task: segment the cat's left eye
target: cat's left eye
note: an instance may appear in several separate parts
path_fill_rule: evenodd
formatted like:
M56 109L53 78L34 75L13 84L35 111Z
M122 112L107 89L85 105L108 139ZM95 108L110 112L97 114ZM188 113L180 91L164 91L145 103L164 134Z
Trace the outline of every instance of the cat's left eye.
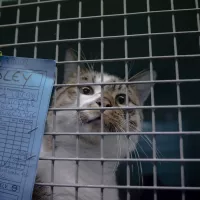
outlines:
M121 105L125 104L126 100L126 95L124 94L120 94L116 96L116 103Z
M81 93L86 95L90 95L93 94L93 89L92 88L87 86L88 87L84 86L86 87L81 87L80 90Z

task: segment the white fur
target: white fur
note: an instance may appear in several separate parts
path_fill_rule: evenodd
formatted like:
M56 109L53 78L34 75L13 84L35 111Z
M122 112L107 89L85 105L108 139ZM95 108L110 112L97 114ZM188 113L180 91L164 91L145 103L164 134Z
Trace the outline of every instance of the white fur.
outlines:
M104 162L103 169L103 183L102 180L102 169L101 162L97 161L80 161L77 166L74 160L66 161L55 161L54 168L54 176L51 180L51 161L39 160L38 174L42 182L47 183L53 182L55 184L65 184L73 186L75 184L83 186L108 185L116 186L116 182L114 170L116 166L116 162ZM79 139L79 153L77 156L77 138L72 135L65 135L61 136L56 136L56 141L55 158L92 158L101 159L101 153L100 149L101 147L100 138L96 144L87 142L81 137ZM129 152L133 151L138 141L138 136L131 136L132 142L124 136L118 136L120 139L120 143L116 136L104 136L103 149L103 158L122 158L126 156L128 151ZM56 131L59 132L71 132L69 133L77 132L77 126L76 111L58 111L56 114ZM74 187L55 187L53 197L54 200L76 200L76 193ZM99 188L81 187L78 190L78 200L101 200L101 191ZM101 95L101 86L94 86L94 95L86 95L80 94L80 107L86 107L95 102ZM117 189L105 189L103 191L103 200L119 200ZM41 157L52 156L52 152L49 149L45 136L43 142L41 153ZM142 98L141 103L144 102L149 94L150 87L147 88L147 84L141 84L140 88L143 94L139 94ZM69 71L71 74L76 67L76 64L69 64L65 70L65 83L69 77ZM91 132L91 124L79 125L80 127L79 132ZM95 121L93 125L93 132L101 132L100 121ZM49 117L47 121L47 130L52 132L52 117ZM106 74L104 76L104 82L109 82L114 77ZM138 124L138 129L141 130L141 122L140 117L136 115L136 120ZM97 73L95 83L101 83L101 75ZM77 107L77 103L76 101L71 104L67 104L63 107ZM69 52L66 56L66 60L73 60L73 56ZM90 112L89 119L96 117L93 113ZM149 75L146 75L142 80L149 80ZM78 175L76 172L78 167ZM79 180L75 180L77 176ZM51 197L45 199L49 200Z
M101 173L102 169L101 163L98 161L91 162L84 161L80 161L78 168L78 184L83 185L101 185L102 175ZM54 183L65 184L75 184L76 170L77 167L75 161L56 161L54 168ZM127 139L121 135L120 148L118 143L116 136L105 136L104 143L104 158L117 158L117 153L120 149L121 153L121 158L127 155L128 148ZM63 136L56 136L56 143L57 147L55 153L56 157L72 158L76 158L76 138L73 136ZM57 113L57 119L56 123L58 132L76 132L76 126L75 111L61 111ZM80 139L79 142L79 158L100 158L100 144L96 145L86 143ZM78 200L101 200L101 192L99 188L80 188L78 191ZM74 188L67 187L67 188L62 187L54 188L54 200L75 200L75 192ZM104 162L104 180L103 184L116 186L115 174L114 171L116 163L114 162ZM39 161L38 173L41 178L43 182L51 182L51 161L43 161ZM95 92L93 96L80 95L80 107L85 107L89 104L98 99L100 96L101 87L95 87ZM118 200L118 191L115 189L104 189L104 200ZM51 156L51 152L47 152L47 148L43 144L41 155L42 157L47 156ZM86 125L80 127L80 132L87 132L89 127ZM138 137L133 137L135 143L136 145ZM97 76L96 82L100 82L100 77ZM95 121L97 127L100 127L100 123ZM105 80L109 82L109 77L105 76ZM51 124L50 118L47 123ZM74 104L72 107L76 105L76 101ZM130 148L133 150L134 146Z

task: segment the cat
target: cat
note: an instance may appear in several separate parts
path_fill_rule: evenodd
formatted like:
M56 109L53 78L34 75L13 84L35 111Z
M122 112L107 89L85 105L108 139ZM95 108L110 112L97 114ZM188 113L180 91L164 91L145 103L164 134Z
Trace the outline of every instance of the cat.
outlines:
M73 159L77 157L76 147L77 137L72 135L57 135L55 141L55 158L68 158L68 161L55 161L54 166L54 184L58 184L75 185L78 176L78 185L83 186L78 188L78 192L72 187L54 187L53 194L49 187L36 186L33 195L33 200L47 200L52 199L51 195L53 195L53 200L101 200L101 188L87 187L103 184L109 186L116 186L115 168L117 163L105 161L103 164L103 181L102 178L102 166L100 161L79 161L78 167ZM80 93L79 104L80 108L85 108L114 107L119 107L118 110L107 110L103 111L104 132L124 132L124 135L105 135L103 142L103 157L108 159L111 158L123 158L127 156L127 152L133 151L136 147L138 140L138 135L126 136L126 112L119 108L126 105L126 85L111 85L104 85L103 94L103 105L101 105L101 86L97 85L85 86L79 87L79 95ZM79 132L86 133L83 135L79 135L79 158L101 159L101 135L85 135L90 132L101 132L101 111L97 110L81 110L77 119L77 110L62 110L56 112L56 132L77 132L77 123L79 123ZM53 101L53 106L60 108L76 108L78 99L77 96L77 87L73 86L67 86L61 88L56 91L56 96ZM150 93L150 89L153 84L143 84L128 85L127 89L128 93L128 105L131 106L143 105ZM85 66L80 66L80 83L101 83L101 73L96 72L92 69ZM51 160L39 160L37 177L40 182L47 183L51 183ZM141 130L142 126L143 117L141 109L132 109L128 111L129 113L129 131L136 131ZM64 68L64 83L77 83L77 63L67 63ZM44 135L40 156L45 157L52 156L53 142L51 135ZM117 189L107 188L103 188L103 200L119 200ZM132 77L129 81L146 81L150 80L150 71L144 71ZM123 80L115 76L103 73L103 83L123 82ZM46 132L53 132L53 111L49 111L46 126ZM66 53L65 61L72 61L76 60L75 54L70 48ZM156 73L153 71L153 79L156 79ZM76 169L78 168L78 174L76 177Z

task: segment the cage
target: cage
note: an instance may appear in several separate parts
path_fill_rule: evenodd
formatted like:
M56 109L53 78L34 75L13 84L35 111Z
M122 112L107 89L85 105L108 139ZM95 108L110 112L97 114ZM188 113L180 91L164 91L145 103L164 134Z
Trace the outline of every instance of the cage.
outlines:
M199 171L200 165L199 133L200 127L199 123L200 115L200 96L198 90L200 86L200 46L199 33L200 29L199 6L199 0L143 0L137 1L125 0L27 0L0 0L0 49L4 55L15 56L54 59L57 61L57 76L54 88L62 87L64 58L65 49L72 48L78 51L78 64L85 63L93 64L97 71L114 74L122 78L127 77L127 73L133 75L144 69L150 69L152 74L154 69L157 73L157 80L152 79L149 83L154 82L156 86L151 88L151 94L144 105L139 108L143 110L144 116L143 130L140 134L138 154L132 153L132 157L121 159L116 171L117 185L112 187L119 189L120 199L170 199L182 200L189 199L199 199L200 185L200 175ZM126 170L129 164L133 165L127 176ZM58 187L51 179L51 188ZM86 59L82 59L80 52L84 52ZM100 184L101 190L109 186ZM88 186L86 185L73 186L77 188ZM99 162L103 162L101 158L96 158ZM144 181L141 185L141 175ZM52 166L56 161L52 159Z

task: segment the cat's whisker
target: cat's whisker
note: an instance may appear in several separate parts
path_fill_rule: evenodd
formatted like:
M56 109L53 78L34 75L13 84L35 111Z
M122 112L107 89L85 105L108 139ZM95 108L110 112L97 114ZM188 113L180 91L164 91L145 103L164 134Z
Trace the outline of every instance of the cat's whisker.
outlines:
M132 162L131 165L131 173L133 173L134 164ZM131 159L133 159L132 151L131 153L130 151Z
M140 165L141 175L142 187L143 185L143 171L141 162L139 162ZM140 158L139 153L136 147L135 149L136 153L138 156L138 158Z
M140 184L140 178L143 186L143 173L142 166L141 162L137 161L138 170L139 182L139 186ZM137 150L135 143L134 143L130 137L129 138L129 139L131 143L133 146L134 151L133 151L136 158L138 158L136 157L140 158L139 153ZM140 165L140 167L138 166ZM139 165L138 164L139 162Z
M132 152L134 153L135 157L138 157L136 156L135 151L133 150L133 151L131 151L131 149L129 148L129 151L130 151L130 157L131 157L131 159L133 159L133 155L132 155ZM136 163L137 164L138 176L140 176L140 170L139 169L138 161ZM134 167L134 163L131 162L131 173L133 173L133 167ZM130 140L130 138L127 139L131 142L131 145L133 145L131 140ZM140 184L140 178L139 178L139 184ZM134 146L132 146L134 150ZM129 146L128 146L129 147Z
M120 153L121 155L120 150L121 146L120 145L120 140L118 135L117 138L117 142L118 146L117 153L117 159L120 158ZM113 173L115 173L119 164L118 160L115 164L113 171Z
M95 71L94 70L94 68L95 62L94 62L92 63L91 64L91 70ZM94 60L98 59L98 57L97 55L94 59Z
M137 145L141 150L147 158L148 158L148 157L141 145L140 145L138 141Z
M153 144L149 138L147 137L149 136L144 135L140 135L142 139L146 142L151 149L152 151L153 149ZM159 158L159 156L163 157L162 153L156 148L156 157ZM140 130L132 124L131 124L134 129L138 132L141 132L141 130Z
M150 140L148 136L144 135L144 136L149 142L153 147L153 144L151 140ZM158 155L160 155L160 157L163 157L163 154L159 151L158 147L156 150Z
M151 142L150 144L150 139L149 138L147 139L148 138L143 138L145 136L141 135L142 137L148 145L152 150L153 148ZM138 146L147 158L148 158L148 156L145 152L141 145L138 143L137 144ZM138 130L141 131L139 129L130 123L130 125L129 123L130 127L136 129L137 132ZM156 150L157 156L159 156L158 152ZM132 138L128 138L132 141L132 143L134 142L130 139ZM132 148L137 148L135 146ZM138 150L137 153L139 154ZM125 120L124 123L125 125Z
M87 67L91 73L92 72L95 70L93 70L94 62L92 66L92 63L91 65L88 63L86 63ZM82 56L83 60L87 60L87 59L83 51L82 52Z
M153 150L152 143L151 143L146 139L147 138L143 136L145 135L141 135L141 137L148 145L151 149L152 150Z
M137 161L136 164L137 164L138 174L139 180L139 184L140 186L140 181L142 181L142 186L143 184L143 174L141 162ZM138 157L139 159L139 154L136 148L136 146L134 142L132 141L130 137L128 138L127 139L124 135L124 138L129 140L130 141L132 146L133 152L136 158ZM117 128L118 127L121 131L121 132L125 132L125 131L122 126L118 126L122 124L118 124ZM129 146L129 142L128 145L128 149L130 153L131 158L133 158L132 154L131 150L132 151L130 147ZM135 165L131 163L131 171L133 174L133 168L134 166L132 165Z
M119 136L118 135L119 139L119 157L121 157L121 137Z
M129 103L134 102L141 106L145 102L151 88L148 84L141 84L139 88L137 84L128 86L128 98L121 98L124 92L124 84L119 84L121 87L105 86L103 91L100 91L98 85L102 83L102 77L104 84L113 82L122 82L123 80L119 77L96 71L93 70L95 63L87 61L86 57L83 51L77 51L70 50L66 52L66 62L64 66L64 78L63 83L70 84L67 88L60 89L54 97L55 107L60 108L61 115L59 115L56 121L59 132L71 132L66 137L60 136L56 136L55 145L55 153L57 157L77 158L77 146L78 148L78 156L82 158L97 158L96 162L87 162L76 164L76 160L72 159L66 162L60 162L54 166L54 176L56 181L62 184L74 184L74 180L78 178L78 182L84 185L94 185L99 184L103 177L101 173L102 167L100 164L101 160L99 156L103 150L104 158L111 158L113 157L118 159L127 156L127 169L130 169L131 175L136 172L137 183L143 186L143 173L142 164L139 159L133 158L140 158L139 151L142 146L137 146L139 135L127 135L126 126L129 121L129 131L137 131L142 124L143 118L141 113L137 111L133 111L129 112L130 119L125 119L125 114L121 106L123 104L121 100L128 99ZM98 189L89 188L85 191L80 190L78 194L69 187L56 188L52 193L51 200L65 199L72 200L76 198L80 200L85 198L86 196L90 199L100 199L102 196ZM101 123L96 120L92 120L101 112L92 108L98 106L99 96L104 96L102 104L110 101L109 106L116 106L116 110L110 110L103 112L104 116L104 127L105 132L115 132L115 134L106 134L103 138L103 148L102 150L101 129ZM120 162L112 162L106 161L103 169L105 177L104 181L105 185L118 185L114 175L118 168ZM41 161L38 167L38 174L41 178L41 182L48 182L51 174L51 162L46 163L46 161ZM85 80L91 81L91 85L86 84L79 92L78 96L77 91L78 87L71 86L77 83L77 69L80 65L80 70L79 74L81 84ZM131 81L149 81L150 77L150 71L147 71L131 78ZM105 199L119 199L117 187L105 194ZM52 150L52 142L49 142L49 137L44 137L42 150ZM47 129L51 129L52 124L51 110L47 120ZM131 72L132 64L127 61L128 65L128 76ZM77 60L77 57L85 63L80 64L76 64L77 62L70 63ZM143 137L147 144L152 146L148 139ZM62 111L63 107L70 108L68 111ZM75 166L77 169L79 173L74 173ZM49 152L43 152L45 155L49 156ZM77 133L80 136L77 144ZM93 58L94 56L90 54L85 54ZM78 100L79 106L75 105ZM79 109L81 114L77 114ZM52 191L46 191L49 193ZM38 200L38 198L33 199Z
M87 60L85 55L82 49L81 52L81 57L83 60ZM86 62L87 68L88 68L91 73L93 70L88 62L87 64ZM78 51L77 51L73 49L71 49L75 52L76 52L77 55L78 53Z
M145 138L144 134L141 138L144 140L151 149L153 152L153 145L149 138L146 136ZM157 149L156 150L156 157L159 158L161 157L159 157L160 155ZM162 163L160 162L159 162L160 164ZM148 139L149 139L149 140L148 141ZM161 155L162 157L162 154Z
M128 71L128 76L129 78L129 76L134 64L134 61L128 61L128 65L130 66ZM124 77L123 81L126 81ZM129 64L130 62L130 65ZM130 79L128 79L128 80L129 80Z
M88 63L87 62L87 66L91 74L94 70L94 62L93 65Z
M140 168L138 162L139 161L136 162L137 166L138 174L139 186L140 184L140 179L141 181L140 176ZM135 158L139 158L138 157L134 148L133 152L135 156ZM133 163L132 166L134 165Z
M84 53L81 49L81 59L82 57L85 61L86 58ZM78 54L78 51L72 48L73 51L77 54Z
M86 60L86 58L85 54L81 48L81 55L84 60Z
M120 137L121 136L117 135L117 145L118 143L117 148L117 159L121 157L121 146ZM118 160L115 164L113 169L113 173L115 173L119 164L119 162ZM113 126L114 130L114 132L119 132L118 127L117 126Z
M129 76L134 64L134 61L130 61L129 63L130 63L129 67L128 76Z

